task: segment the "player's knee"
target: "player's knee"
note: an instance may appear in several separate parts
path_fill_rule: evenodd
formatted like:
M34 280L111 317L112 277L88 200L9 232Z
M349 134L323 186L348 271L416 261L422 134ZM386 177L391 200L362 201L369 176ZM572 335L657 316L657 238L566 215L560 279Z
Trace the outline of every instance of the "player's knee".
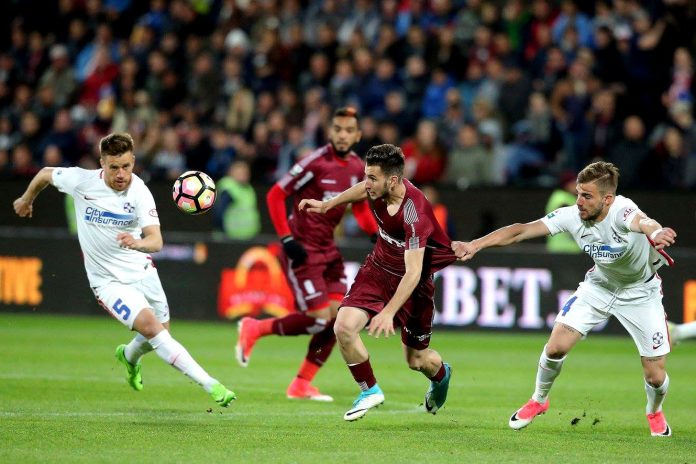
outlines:
M560 359L564 357L568 353L568 349L559 345L555 344L548 343L545 349L546 357L552 359Z
M424 368L425 364L424 359L422 356L415 355L413 356L408 356L407 358L407 362L410 369L416 371L420 371Z
M334 324L334 333L337 339L340 344L344 345L348 343L355 338L356 334L352 327L341 320L337 319Z
M654 388L658 388L664 383L666 376L665 370L661 370L645 370L645 382Z
M138 315L133 325L133 329L145 337L151 339L164 329L164 326L158 321L153 312L148 309L143 309Z

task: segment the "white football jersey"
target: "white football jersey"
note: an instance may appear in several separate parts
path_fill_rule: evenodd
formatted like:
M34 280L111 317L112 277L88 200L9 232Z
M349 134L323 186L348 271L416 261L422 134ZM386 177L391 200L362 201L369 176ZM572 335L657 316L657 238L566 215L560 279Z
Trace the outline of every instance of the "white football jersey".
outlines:
M103 170L88 170L73 167L53 169L52 182L57 189L72 196L74 200L79 242L83 251L86 272L91 286L96 287L112 282L130 283L141 280L152 265L152 260L149 254L120 247L116 237L121 232L126 232L140 239L142 228L151 225L159 225L159 220L153 196L142 180L134 174L129 188L122 192L118 192L107 186L103 178Z
M563 232L569 232L582 250L594 260L595 266L586 273L585 282L593 283L612 290L640 285L649 280L660 266L667 261L652 247L647 237L643 234L630 231L630 225L639 211L637 205L628 198L617 195L606 216L599 224L581 220L577 206L571 206L560 208L550 213L540 220L548 227L551 235Z

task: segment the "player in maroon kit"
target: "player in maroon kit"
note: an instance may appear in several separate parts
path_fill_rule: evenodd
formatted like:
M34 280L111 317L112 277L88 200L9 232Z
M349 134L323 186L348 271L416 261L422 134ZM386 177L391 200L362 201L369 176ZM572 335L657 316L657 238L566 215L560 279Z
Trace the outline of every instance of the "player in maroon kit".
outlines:
M239 335L236 347L236 357L241 366L247 367L252 349L259 338L268 335L293 336L303 334L312 334L306 358L286 392L288 398L333 401L330 396L321 394L311 381L330 354L336 341L333 324L337 309L347 290L343 260L334 240L334 230L343 217L346 207L337 208L324 216L298 214L297 205L305 198L331 198L360 181L364 174L364 162L350 149L361 139L357 111L352 108L341 108L334 113L328 132L330 143L318 149L300 161L274 185L267 195L267 203L271 218L283 246L285 271L294 293L298 312L279 318L257 320L246 316L238 324ZM353 212L360 226L370 235L377 233L377 226L365 202L353 204ZM293 212L288 221L285 203L287 196L293 197Z
M382 334L388 336L394 334L395 321L401 328L401 338L409 367L421 372L432 381L425 397L425 411L435 414L445 403L451 372L450 366L444 362L437 352L429 348L434 307L432 274L455 261L456 257L450 248L451 240L438 224L429 201L410 181L403 179L404 157L399 147L388 144L371 147L366 154L365 180L328 200L305 199L300 203L299 210L326 215L348 203L358 202L367 198L379 225L379 236L375 247L360 269L351 288L341 303L334 328L343 357L361 390L351 409L345 413L344 420L351 421L361 418L369 409L384 403L384 395L377 383L371 367L367 350L360 337L360 331L369 323L368 333L377 338Z

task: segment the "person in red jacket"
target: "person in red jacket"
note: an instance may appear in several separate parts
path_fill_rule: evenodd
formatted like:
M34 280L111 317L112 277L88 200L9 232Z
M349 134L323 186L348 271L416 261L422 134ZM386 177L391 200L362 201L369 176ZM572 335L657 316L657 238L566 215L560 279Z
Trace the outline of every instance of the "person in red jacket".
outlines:
M351 149L361 138L357 111L353 107L340 108L334 113L328 133L330 142L303 158L271 188L266 198L270 216L283 247L283 262L287 277L295 296L296 312L283 317L259 320L248 317L242 318L238 325L239 336L236 346L236 359L243 368L248 365L252 350L259 338L273 334L281 336L312 335L307 354L296 376L287 389L287 398L332 401L332 397L322 394L311 382L332 351L336 341L333 324L337 309L347 290L343 259L334 240L334 231L344 215L345 207L337 208L326 215L298 214L298 205L304 198L318 198L329 199L362 180L364 176L364 163ZM370 235L377 234L377 225L367 203L361 202L353 205L353 212L360 227ZM286 197L292 197L293 210L288 218L286 209Z

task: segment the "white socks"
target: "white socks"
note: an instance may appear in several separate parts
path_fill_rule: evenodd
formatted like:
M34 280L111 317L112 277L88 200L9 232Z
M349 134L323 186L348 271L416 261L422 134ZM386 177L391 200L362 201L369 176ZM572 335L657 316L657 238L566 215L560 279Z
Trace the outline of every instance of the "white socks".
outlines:
M681 341L685 339L692 338L696 338L696 321L691 322L677 325L673 333L674 339L676 341Z
M149 340L149 343L155 351L159 357L179 370L201 386L210 393L212 386L218 382L213 378L195 361L184 347L179 342L172 338L169 332L165 329Z
M126 359L132 364L137 364L141 360L142 356L153 350L152 346L144 336L138 333L126 346L124 354Z
M665 379L661 386L657 387L652 386L646 382L645 384L645 388L647 396L646 414L652 414L661 411L663 402L668 390L669 384L669 378L666 373Z
M546 347L545 345L540 357L536 380L536 386L532 399L540 403L544 403L552 386L555 379L560 372L565 356L560 359L552 359L547 357L545 351Z

